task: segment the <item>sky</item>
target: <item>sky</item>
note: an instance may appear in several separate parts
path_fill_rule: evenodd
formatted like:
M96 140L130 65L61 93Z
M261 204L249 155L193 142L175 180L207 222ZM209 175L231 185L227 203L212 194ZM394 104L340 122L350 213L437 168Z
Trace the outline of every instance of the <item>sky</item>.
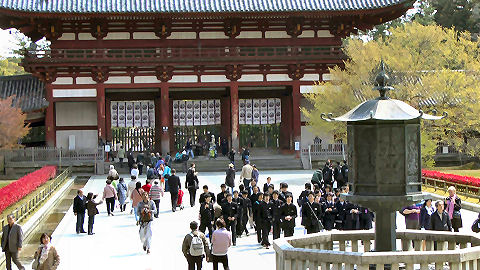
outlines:
M12 56L12 50L17 47L15 45L16 42L14 36L15 35L10 34L10 30L6 30L0 29L0 57L3 57L1 58Z

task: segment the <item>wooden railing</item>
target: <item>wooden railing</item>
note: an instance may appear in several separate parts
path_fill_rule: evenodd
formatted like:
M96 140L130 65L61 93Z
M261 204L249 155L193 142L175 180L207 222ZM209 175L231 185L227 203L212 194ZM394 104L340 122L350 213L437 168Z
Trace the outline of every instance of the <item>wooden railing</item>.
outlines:
M319 143L317 144L312 144L305 148L301 150L302 159L308 160L309 165L309 169L312 169L312 161L318 161L331 159L339 161L345 159L346 155L347 145L339 143L333 144L323 144Z
M377 269L398 269L445 269L444 265L448 265L448 269L477 269L480 264L480 238L466 234L445 232L408 230L397 233L397 238L402 244L402 249L394 252L370 252L374 246L374 233L366 231L334 232L327 232L298 237L282 238L274 241L274 247L276 254L276 270L297 270L316 269L320 266L322 270L331 269L355 269L360 270ZM436 250L433 249L436 244Z
M80 161L93 163L97 161L104 161L104 148L92 149L88 149L70 150L61 148L49 147L32 147L30 148L4 150L0 151L0 155L5 157L5 163L24 162L30 162L34 163L43 162L61 166L62 163L78 162Z
M173 61L178 62L213 62L224 61L232 63L237 63L242 60L253 61L265 60L276 61L285 61L285 59L300 60L323 60L328 61L337 60L341 62L345 57L341 50L340 46L323 47L315 46L308 47L290 46L283 47L206 47L184 48L180 47L162 48L147 48L93 49L60 49L24 51L24 63L35 63L46 62L50 63L59 62L63 63L72 62L90 62L98 60L105 62L117 62L121 61L138 62L169 62Z
M20 222L33 212L33 211L47 199L51 196L53 192L69 178L71 173L71 169L67 167L62 173L55 177L53 181L46 186L38 190L34 191L35 196L19 206L14 210L10 212L6 213L2 213L1 224L2 228L8 223L6 218L8 214L13 214L18 222Z
M478 199L480 203L480 197L479 193L480 187L468 185L467 184L455 183L433 178L422 177L422 181L424 186L433 188L436 190L440 190L447 191L450 186L454 186L457 194L472 198Z

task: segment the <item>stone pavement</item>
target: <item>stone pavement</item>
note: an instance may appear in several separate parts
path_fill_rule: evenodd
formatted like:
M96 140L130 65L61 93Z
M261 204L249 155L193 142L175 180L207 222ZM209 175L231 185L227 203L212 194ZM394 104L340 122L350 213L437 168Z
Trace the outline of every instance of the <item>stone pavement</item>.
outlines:
M192 209L188 201L188 192L185 192L184 203L185 209L174 213L171 212L170 195L166 193L160 204L160 217L154 220L152 227L153 235L151 254L147 255L143 250L138 235L138 228L135 224L134 216L129 214L130 205L127 205L127 213L120 213L117 208L113 217L107 217L105 203L99 206L100 214L96 216L94 228L95 235L89 236L85 234L77 235L75 231L75 219L71 208L53 234L53 243L61 255L61 263L59 269L71 270L80 269L186 269L187 265L181 250L182 239L189 231L189 223L193 220L197 220L199 206L198 201ZM256 237L253 232L249 237L243 237L237 240L237 246L229 249L229 263L231 269L275 269L275 257L273 249L263 249L256 243ZM289 190L293 192L295 200L303 189L303 184L311 179L312 171L260 171L260 187L265 183L266 176L270 176L277 189L282 181L289 183ZM199 172L200 187L206 183L215 194L219 192L219 185L224 182L225 173L205 173ZM101 197L105 181L105 176L93 176L84 188L84 193L93 192ZM462 210L464 225L462 231L468 232L477 214L472 212ZM405 229L403 216L397 215L397 229ZM304 231L298 219L295 235L303 235ZM185 178L183 174L179 174L183 187ZM208 264L204 269L212 269L212 265ZM85 221L85 231L87 228L87 221ZM140 178L144 182L145 178Z

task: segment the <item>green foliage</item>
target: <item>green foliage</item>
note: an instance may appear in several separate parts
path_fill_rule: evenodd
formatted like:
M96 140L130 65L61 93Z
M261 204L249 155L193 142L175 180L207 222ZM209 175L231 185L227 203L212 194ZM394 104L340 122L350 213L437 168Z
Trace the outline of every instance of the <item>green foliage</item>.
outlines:
M19 66L19 64L21 60L18 58L8 58L4 59L0 59L0 76L7 76L14 75L25 74L23 67Z
M392 71L393 85L396 90L388 94L393 98L405 101L418 109L430 112L434 109L440 112L447 112L449 117L439 121L425 121L422 126L423 150L423 161L428 164L433 156L436 142L443 141L456 146L459 150L480 157L480 147L477 147L476 130L480 130L480 108L477 104L480 99L480 84L477 83L480 66L480 51L478 42L471 41L469 33L459 33L453 29L447 29L434 25L422 25L415 22L411 22L390 30L391 34L382 39L366 42L356 39L350 39L345 44L344 51L350 60L345 62L345 69L335 68L329 70L335 80L319 83L315 88L315 93L307 95L307 99L315 106L311 111L303 110L307 117L310 126L317 132L330 132L340 138L345 138L346 131L344 123L326 123L320 119L321 113L331 113L335 116L342 115L362 101L377 97L379 92L373 91L373 81L380 61L382 58ZM435 100L435 107L426 106L425 100Z

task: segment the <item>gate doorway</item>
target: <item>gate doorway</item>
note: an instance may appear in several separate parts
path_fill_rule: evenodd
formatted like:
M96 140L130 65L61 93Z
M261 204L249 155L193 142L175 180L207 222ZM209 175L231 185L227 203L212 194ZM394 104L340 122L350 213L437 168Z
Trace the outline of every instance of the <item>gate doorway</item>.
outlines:
M112 127L111 131L112 131L113 146L116 150L116 145L120 142L123 146L126 151L130 149L136 152L145 151L153 151L155 144L155 129L148 127L128 127L130 128L122 127Z
M279 148L279 140L280 124L269 124L265 125L240 125L239 130L240 142L241 146L247 146L250 148Z
M210 126L180 126L174 127L175 148L178 151L182 150L185 146L187 139L191 137L192 141L194 154L196 156L206 155L208 152L209 144L211 140L211 136L214 135L216 145L219 146L219 142L221 126L219 125L212 125Z

